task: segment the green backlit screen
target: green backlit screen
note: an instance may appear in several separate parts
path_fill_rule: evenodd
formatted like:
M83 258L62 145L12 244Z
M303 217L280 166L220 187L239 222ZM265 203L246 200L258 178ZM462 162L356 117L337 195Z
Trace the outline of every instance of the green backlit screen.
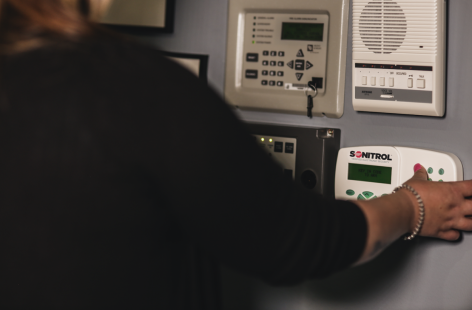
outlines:
M349 163L348 172L348 179L353 180L378 183L391 184L392 167L376 166L356 164Z
M282 40L296 40L317 41L323 41L324 24L310 23L288 23L284 22L282 25Z

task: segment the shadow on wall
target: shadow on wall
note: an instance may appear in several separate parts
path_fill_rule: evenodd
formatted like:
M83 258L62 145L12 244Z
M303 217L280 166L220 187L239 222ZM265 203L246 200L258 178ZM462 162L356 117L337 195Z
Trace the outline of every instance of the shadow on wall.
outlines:
M336 303L350 303L365 300L374 295L378 294L391 288L393 283L400 281L408 263L413 257L414 250L420 241L418 239L408 243L400 239L383 252L379 257L368 263L342 272L334 275L326 279L311 281L304 286L310 293L308 294L318 299L329 301L336 301Z

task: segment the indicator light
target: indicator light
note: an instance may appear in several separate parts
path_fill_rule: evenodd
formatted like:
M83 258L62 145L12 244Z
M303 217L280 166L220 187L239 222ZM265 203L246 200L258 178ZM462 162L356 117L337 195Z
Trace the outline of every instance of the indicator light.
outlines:
M261 138L261 141L264 142L266 140L263 138Z
M273 142L273 139L269 139L269 142Z

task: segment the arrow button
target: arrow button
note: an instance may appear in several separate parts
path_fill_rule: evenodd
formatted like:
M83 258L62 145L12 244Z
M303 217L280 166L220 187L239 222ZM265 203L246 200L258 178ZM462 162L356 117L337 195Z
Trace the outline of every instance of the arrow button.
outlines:
M304 55L302 49L300 49L297 54L296 57L304 57Z
M308 61L306 61L306 70L307 70L313 67L313 64Z
M294 67L294 61L293 60L289 62L286 64L290 67L289 68L293 69Z
M303 73L296 73L296 77L299 82L303 76Z

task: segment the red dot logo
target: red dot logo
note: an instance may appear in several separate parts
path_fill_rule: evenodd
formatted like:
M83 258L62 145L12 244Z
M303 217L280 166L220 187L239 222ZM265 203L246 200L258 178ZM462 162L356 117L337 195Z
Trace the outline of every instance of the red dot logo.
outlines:
M361 158L362 154L360 151L357 151L356 153L356 157L359 158Z

